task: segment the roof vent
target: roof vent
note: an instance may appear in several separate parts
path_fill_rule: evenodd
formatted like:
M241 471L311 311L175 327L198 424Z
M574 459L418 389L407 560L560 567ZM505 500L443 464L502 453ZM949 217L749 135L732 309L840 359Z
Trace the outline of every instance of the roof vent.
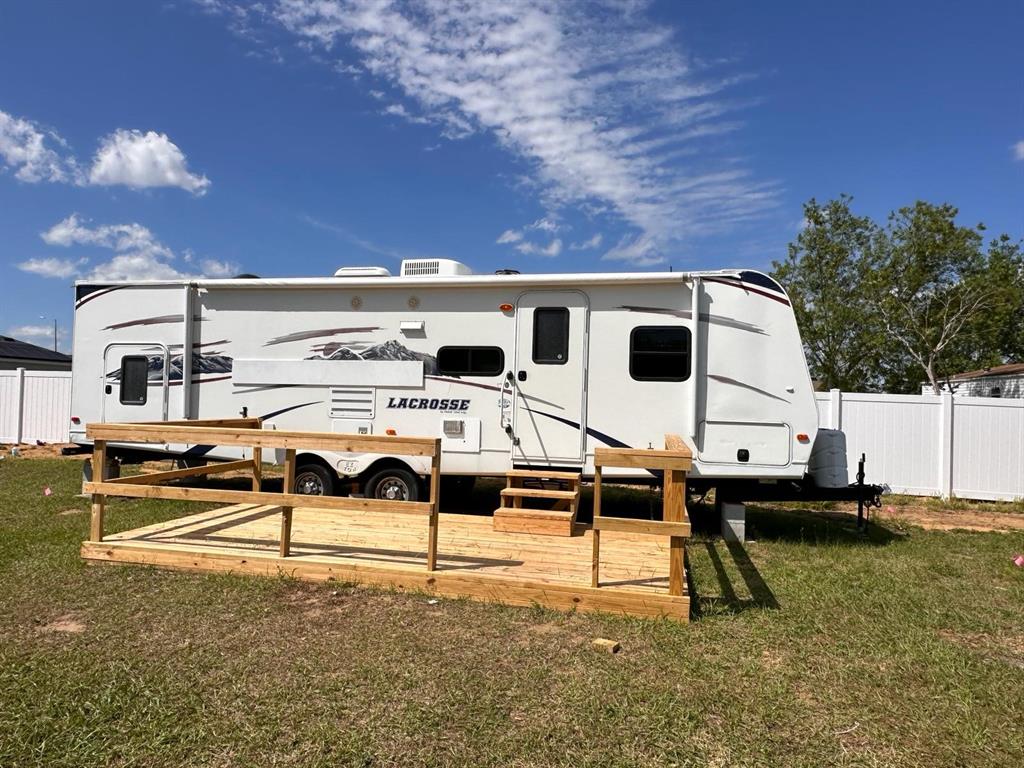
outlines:
M473 275L472 270L466 265L451 259L411 259L401 261L401 276L405 277L424 276L454 276Z
M520 274L520 271L516 269L506 268L495 270L495 275L516 275Z
M391 273L387 268L376 266L365 266L363 267L343 267L338 269L334 274L335 277L351 278L362 277L390 277Z

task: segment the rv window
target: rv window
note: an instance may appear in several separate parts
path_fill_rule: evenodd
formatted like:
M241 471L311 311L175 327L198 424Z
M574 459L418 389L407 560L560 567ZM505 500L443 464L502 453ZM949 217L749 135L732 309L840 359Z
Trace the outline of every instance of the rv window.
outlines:
M504 354L502 349L497 347L462 347L451 346L439 348L437 356L438 372L443 375L461 375L494 376L501 375L504 370Z
M145 405L147 398L148 370L148 359L144 356L124 356L121 361L120 404L130 405Z
M633 379L643 381L683 381L690 377L690 329L680 326L647 326L634 328L631 334L630 347L630 374Z
M568 359L569 343L569 310L565 308L536 308L534 312L533 362L540 364L552 364L561 365L566 363Z

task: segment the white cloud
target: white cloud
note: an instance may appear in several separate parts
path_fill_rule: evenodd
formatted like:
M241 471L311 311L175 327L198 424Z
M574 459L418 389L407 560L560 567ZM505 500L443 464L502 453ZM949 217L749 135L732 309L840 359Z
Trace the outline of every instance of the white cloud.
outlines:
M643 235L632 238L628 237L622 238L619 242L602 256L602 260L624 261L638 267L651 266L663 263L667 261L651 237Z
M560 255L563 245L561 239L556 238L550 242L547 246L541 246L537 244L525 241L521 242L514 246L518 251L524 254L537 255L552 257Z
M603 241L603 235L598 233L587 240L570 244L569 249L575 251L590 250L595 249L600 247Z
M54 328L51 322L50 324L29 324L11 327L4 331L4 335L23 341L27 341L48 349L52 349L54 334ZM59 351L66 353L70 352L68 341L69 337L68 329L62 326L57 327L57 346Z
M507 229L500 235L496 241L497 244L507 244L519 242L523 239L523 235L519 230Z
M49 182L101 186L123 185L135 189L158 187L178 187L197 195L205 194L210 185L209 178L189 172L184 154L164 133L119 129L103 138L87 174L70 151L65 141L55 132L46 130L32 121L0 111L0 166L12 169L16 178L28 183Z
M643 3L586 4L525 0L512 4L422 0L401 5L370 0L278 0L268 11L280 24L314 46L329 49L342 42L352 47L366 71L402 94L450 139L480 132L490 133L509 151L530 164L548 208L568 205L605 207L610 218L634 231L633 247L613 247L611 257L647 264L686 238L728 228L758 218L777 205L778 185L759 181L735 161L712 150L741 123L721 117L751 103L722 98L724 91L750 76L711 76L703 66L686 57L672 30L647 20Z
M148 228L138 223L93 226L75 213L40 234L45 244L61 247L88 246L112 251L113 255L108 260L98 262L85 258L74 260L53 258L31 259L17 265L22 270L49 277L80 277L90 280L125 280L129 281L171 279L194 277L224 277L238 272L238 266L230 262L208 259L199 260L200 274L183 271L175 267L176 256L172 249L160 242ZM197 260L187 251L183 260L191 264Z
M1014 155L1014 159L1018 161L1024 161L1024 140L1016 142L1012 147L1012 150Z
M102 186L123 185L135 189L157 187L177 187L198 195L205 194L211 183L206 177L190 173L184 154L165 134L150 131L146 132L120 129L104 138L95 156L89 175L89 183Z
M18 268L24 271L47 277L66 279L76 276L85 260L81 259L76 260L47 257L32 258L18 264Z
M48 338L52 340L54 329L52 325L22 325L13 327L5 331L5 335L23 340L33 338ZM66 333L66 329L58 327L58 342Z
M13 171L15 177L24 182L34 183L43 182L81 183L81 173L73 157L68 154L66 144L56 133L46 130L30 120L15 117L0 110L0 162Z

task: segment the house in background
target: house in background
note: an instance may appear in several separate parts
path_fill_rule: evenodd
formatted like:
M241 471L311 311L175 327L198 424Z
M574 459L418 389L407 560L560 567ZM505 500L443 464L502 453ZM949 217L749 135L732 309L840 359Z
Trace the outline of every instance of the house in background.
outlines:
M27 370L48 371L70 371L72 359L70 355L54 351L6 336L0 336L0 370L14 370L22 367Z
M972 397L1024 398L1024 363L1010 363L979 370L962 373L949 377L948 384L943 382L942 387L943 391L951 391L956 395ZM925 381L922 385L922 394L933 394L933 388Z

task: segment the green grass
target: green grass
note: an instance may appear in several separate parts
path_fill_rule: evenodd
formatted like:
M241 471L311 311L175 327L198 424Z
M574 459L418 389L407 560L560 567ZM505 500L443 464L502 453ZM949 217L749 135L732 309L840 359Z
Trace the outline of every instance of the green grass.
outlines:
M67 460L7 460L0 464L0 766L413 766L858 765L1007 766L1024 754L1024 574L1010 560L1024 545L1021 535L874 530L864 539L841 520L807 511L752 508L747 520L757 542L730 548L708 533L715 526L710 510L693 510L697 535L689 550L698 613L691 625L476 604L332 584L166 572L128 566L87 566L77 555L88 525L86 500L77 498L79 465ZM172 502L112 500L107 525L122 530L197 510ZM645 514L651 503L642 492L622 492L616 502ZM624 649L615 657L591 646L594 637L616 638Z

